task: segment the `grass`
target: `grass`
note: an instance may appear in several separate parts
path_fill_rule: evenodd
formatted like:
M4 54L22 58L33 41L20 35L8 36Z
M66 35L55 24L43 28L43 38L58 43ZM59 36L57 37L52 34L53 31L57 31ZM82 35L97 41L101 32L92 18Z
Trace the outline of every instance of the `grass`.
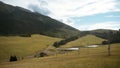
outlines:
M103 40L104 42L105 39L100 38L93 35L88 35L86 36L80 37L80 38L74 41L70 42L65 45L61 46L64 47L68 47L81 46L93 44L101 44Z
M79 54L75 51L71 52L67 54L60 54L56 56L52 56L41 58L27 59L23 59L25 60L9 63L11 62L6 62L0 63L0 67L3 68L120 68L120 52L119 54L120 50L120 43L116 44L111 44L111 56L107 56L107 46L101 46L97 48L83 48L80 50L80 54Z
M78 51L75 51L69 52L65 54L59 54L46 57L41 58L37 58L25 59L15 62L0 62L0 68L120 68L120 52L119 54L120 50L120 43L115 43L117 44L111 44L111 56L108 56L107 51L108 46L106 45L102 45L96 48L82 48ZM80 43L94 41L91 43L92 45L95 41L97 44L103 42L101 41L105 39L103 39L90 35L88 35L88 36L80 38L78 42L74 41L73 41L69 43L67 44L70 44L71 43L74 45L76 45L80 44L81 45L79 46L84 45L79 43L82 39L85 40ZM39 36L37 35L35 35L30 38L39 38ZM77 42L76 43L72 43L73 42ZM59 40L61 39L56 39ZM86 40L89 39L88 41ZM43 49L45 48L40 48ZM47 37L46 39L48 39ZM69 47L71 47L70 45ZM46 49L46 46L45 47Z
M0 61L5 60L6 61L7 60L8 61L9 56L12 55L16 55L18 57L23 57L34 54L35 52L39 51L43 51L48 45L52 45L55 41L58 41L62 39L50 37L41 35L32 35L32 37L26 37L12 36L7 37L1 36L0 37Z

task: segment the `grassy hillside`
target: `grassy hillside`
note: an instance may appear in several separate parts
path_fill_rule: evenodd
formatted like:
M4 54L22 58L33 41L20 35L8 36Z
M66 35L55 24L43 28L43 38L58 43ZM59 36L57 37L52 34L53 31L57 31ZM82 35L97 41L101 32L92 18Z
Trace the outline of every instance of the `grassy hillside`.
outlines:
M88 35L81 37L78 39L74 41L72 41L68 43L67 44L62 46L63 47L68 47L81 46L93 44L101 44L104 39L97 37L93 35Z
M41 35L33 35L30 37L26 37L12 36L7 37L1 36L0 37L0 60L7 59L8 61L8 57L11 55L17 55L18 57L22 57L33 54L39 50L39 51L43 51L48 45L52 45L55 41L58 41L62 39L50 37Z
M11 62L13 63L8 62L0 63L0 67L3 68L120 68L120 44L112 44L111 47L111 56L107 56L107 46L103 46L96 48L83 48L78 52L80 52L79 56L77 52L73 52L66 54L65 54L54 56L42 58L29 59L21 60L23 61Z

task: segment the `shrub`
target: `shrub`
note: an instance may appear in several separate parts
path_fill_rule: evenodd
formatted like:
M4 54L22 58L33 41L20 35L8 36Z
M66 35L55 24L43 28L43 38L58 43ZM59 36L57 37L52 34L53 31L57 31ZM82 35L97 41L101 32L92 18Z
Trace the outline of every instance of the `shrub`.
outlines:
M17 57L15 56L10 56L9 62L10 60L10 62L17 61Z
M47 54L43 52L42 52L38 55L41 57L47 56Z
M103 45L108 44L108 41L103 41L102 43Z

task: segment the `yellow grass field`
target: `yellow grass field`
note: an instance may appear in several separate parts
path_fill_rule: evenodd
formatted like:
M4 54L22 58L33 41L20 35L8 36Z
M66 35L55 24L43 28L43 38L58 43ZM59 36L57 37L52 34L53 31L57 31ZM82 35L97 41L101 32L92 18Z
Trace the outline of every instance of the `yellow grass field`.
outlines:
M33 35L30 37L26 37L12 36L7 37L1 36L0 37L0 61L8 61L8 59L10 56L11 55L17 55L15 56L22 58L20 57L24 57L27 56L32 55L36 52L39 51L43 51L49 44L50 46L56 41L62 40L58 38L49 37L47 36L39 35L35 34L37 35Z
M86 36L81 37L78 39L70 42L65 45L61 46L64 47L70 47L79 46L83 46L93 44L101 44L103 40L104 42L105 39L100 38L93 35L88 35Z
M116 43L118 44L111 44L111 56L108 56L107 53L107 44L105 47L104 45L96 48L81 48L79 52L79 55L77 51L70 52L67 54L61 54L53 56L50 56L42 58L41 58L25 59L20 61L14 62L6 62L0 63L0 68L120 68L120 43Z

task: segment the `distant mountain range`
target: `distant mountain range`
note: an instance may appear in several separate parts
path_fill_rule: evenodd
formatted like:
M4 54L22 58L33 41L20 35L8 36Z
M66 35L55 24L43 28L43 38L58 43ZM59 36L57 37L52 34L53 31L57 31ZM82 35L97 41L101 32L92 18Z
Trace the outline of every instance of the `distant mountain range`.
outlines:
M26 9L20 7L14 6L9 5L2 2L0 2L0 35L26 35L37 34L41 34L49 36L57 37L66 38L73 36L78 35L80 31L74 28L63 23L51 18L47 16L45 16L41 14L34 12L32 12Z

